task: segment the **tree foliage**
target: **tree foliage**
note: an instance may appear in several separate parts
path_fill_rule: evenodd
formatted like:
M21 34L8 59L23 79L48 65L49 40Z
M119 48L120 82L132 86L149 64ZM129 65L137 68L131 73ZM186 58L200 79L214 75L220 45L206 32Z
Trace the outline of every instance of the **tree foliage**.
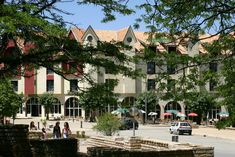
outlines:
M114 88L117 84L118 83L117 80L111 80L102 84L100 83L95 84L91 87L86 90L79 93L78 94L78 95L80 99L80 105L86 109L92 109L90 110L101 109L107 107L109 103L109 105L117 105L117 94L113 93Z
M162 91L168 91L163 99L183 100L189 90L193 90L198 87L202 88L208 81L213 80L218 81L217 88L223 98L222 104L227 107L232 116L234 112L234 103L231 101L233 97L233 81L235 76L233 70L229 65L234 62L234 35L235 21L234 17L235 11L235 0L223 0L219 1L209 0L148 0L141 1L137 9L143 10L143 15L137 19L136 28L139 22L144 22L150 30L150 44L154 44L154 39L165 37L172 42L177 41L176 43L184 43L189 41L194 44L202 41L201 34L206 33L213 34L202 38L210 38L218 34L219 38L210 44L202 43L202 45L208 53L203 55L196 55L192 56L173 54L148 53L151 45L146 47L143 59L154 61L158 64L159 69L163 69L157 80ZM21 66L27 65L26 69L37 68L42 66L51 69L58 74L65 76L66 73L72 73L75 71L65 71L57 66L53 66L63 62L72 61L83 66L87 63L95 67L104 67L113 70L116 74L121 73L125 75L129 75L136 74L131 69L123 65L131 60L119 51L124 47L118 44L100 42L96 48L87 46L85 48L67 37L66 23L60 15L60 13L66 13L56 7L57 0L35 1L12 1L0 0L0 63L5 65L0 70L0 76L11 75L15 75L19 72L15 70ZM116 11L126 16L134 12L126 6L129 0L98 0L83 0L78 2L79 5L88 4L93 4L101 7L105 14L103 22L114 20ZM182 77L178 78L170 88L163 80L172 80L171 76L164 69L165 65L170 65L177 72L183 71ZM219 63L222 67L218 76L213 72L211 72L197 70L211 63ZM121 64L116 65L107 58L99 57L110 51L114 52L111 58L115 59ZM8 54L4 52L9 49L9 39L13 40L16 46L10 48L14 54ZM22 45L33 46L27 53L21 53ZM224 82L219 80L220 76L224 78ZM184 73L189 67L190 73ZM20 74L25 75L24 70ZM231 117L231 122L235 120Z
M209 113L209 111L215 107L217 107L219 106L216 99L218 97L215 95L213 95L208 92L209 91L204 90L202 91L200 91L188 92L186 97L185 97L184 101L190 111L198 113L198 122L200 125L201 118L205 120L206 120L207 116Z
M147 107L148 111L154 111L156 104L159 100L155 93L152 91L146 91L148 92L144 92L138 95L136 102L136 104L137 108L145 110L145 104L147 104Z
M52 0L40 1L42 0L30 1L32 0L26 1L22 0L16 1L12 1L0 0L0 7L0 63L4 65L4 67L0 69L0 76L18 75L27 76L26 70L31 70L34 68L45 67L64 77L68 74L72 74L76 72L83 74L84 78L89 79L88 75L82 70L85 64L89 64L95 67L103 67L125 75L132 75L133 69L124 66L129 60L129 58L119 51L124 48L122 44L108 42L99 42L97 47L88 46L84 47L68 37L66 26L67 22L63 20L62 15L65 14L70 14L56 7L58 3L66 3L62 1ZM101 6L106 14L105 15L106 21L113 18L112 14L116 11L126 15L131 13L132 11L127 8L125 4L119 4L119 2L111 1L108 3L105 1L94 1L87 0L83 1L79 1L78 4L93 4ZM66 63L68 64L78 71L74 71L64 69L57 65L62 63ZM117 60L116 61L121 64L115 64L110 61L110 58ZM112 52L109 58L101 57L110 52ZM78 64L81 68L80 70L77 68Z
M234 17L235 13L235 1L231 0L213 1L215 0L199 0L195 1L187 0L148 0L139 5L139 9L144 10L143 14L137 21L137 28L139 22L144 22L150 30L150 38L157 39L166 36L172 41L183 45L185 42L190 42L193 44L199 43L204 47L207 52L207 54L190 56L185 57L184 55L173 57L173 61L171 56L165 56L164 61L166 58L165 64L170 62L176 68L176 72L189 68L190 70L194 69L192 74L183 75L183 77L179 78L175 81L175 87L182 82L187 83L186 88L188 90L177 90L183 97L181 98L185 99L187 95L191 95L192 99L194 96L187 92L189 92L199 88L198 92L202 92L196 100L199 100L210 97L209 95L204 93L205 86L209 81L213 81L217 86L214 92L218 92L222 100L220 103L226 106L230 114L230 118L226 119L233 123L234 123L234 104L232 100L233 98L233 81L235 77L232 64L234 61L234 45L235 40L234 35L235 21ZM212 63L217 63L220 68L217 72L215 72L208 70L202 70L206 65L207 67ZM209 43L205 43L206 38L207 39L212 41ZM170 92L170 97L167 98L173 98L172 92ZM165 63L164 62L158 62L161 66ZM157 57L156 62L163 57ZM205 32L207 35L202 36ZM214 40L216 35L218 38ZM197 105L200 102L196 101ZM177 86L180 87L185 87L185 86Z
M201 32L208 32L225 33L229 33L233 31L234 27L235 2L232 0L224 0L220 1L208 0L200 0L196 1L186 0L168 0L170 1L162 0L148 0L139 5L139 8L144 10L142 17L137 21L144 21L154 32L158 31L162 32L162 30L171 33L175 35L183 33L189 33L189 35L194 35Z
M4 120L1 118L7 117L11 117L15 118L16 114L19 110L19 109L23 102L23 96L21 95L16 94L13 89L9 80L7 79L0 79L0 120Z
M54 103L56 103L56 98L52 95L54 94L47 93L45 93L40 96L39 97L39 101L42 106L44 106L46 115L46 118L49 119L49 113L51 108L53 107Z
M224 62L224 67L222 67L226 69L223 70L224 82L218 89L222 98L221 102L220 100L221 105L224 105L228 109L229 115L228 119L225 120L228 121L224 123L224 126L228 126L231 125L235 126L235 101L234 103L235 97L235 62L234 58L230 58Z
M107 136L111 136L118 131L119 131L119 127L121 126L121 123L117 117L109 113L105 113L105 114L99 117L98 118L97 124L94 127L94 129L102 133Z

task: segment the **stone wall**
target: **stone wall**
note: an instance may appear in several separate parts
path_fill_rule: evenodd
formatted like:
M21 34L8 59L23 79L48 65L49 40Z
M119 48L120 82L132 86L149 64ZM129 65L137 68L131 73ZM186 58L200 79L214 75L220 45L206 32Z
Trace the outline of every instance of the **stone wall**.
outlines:
M32 147L33 157L76 157L77 155L77 139L71 138L67 138L69 139L48 139L44 140L36 139L30 139L30 143Z
M94 147L88 147L87 150L87 155L90 157L112 156L113 157L153 157L151 156L158 157L179 157L177 156L184 157L214 157L214 148L212 147L205 147L205 146L180 143L171 142L167 142L159 140L141 139L143 138L134 137L127 139L122 138L96 137L91 137L89 140L89 145Z
M144 150L132 151L119 148L101 147L88 147L87 153L87 157L212 157L214 156L213 151L214 150L208 149L203 149L199 148L195 149L175 150L161 150L155 151L151 150L151 151Z
M0 125L0 157L75 157L77 156L78 144L78 140L74 138L62 139L48 139L44 140L40 139L41 133L42 132L28 132L28 125L12 125L8 124L10 125Z
M28 138L27 139L28 133L28 125L12 125L8 124L10 125L0 125L0 156L7 157L32 157L31 147L30 146Z
M143 151L132 151L126 150L119 148L111 148L105 147L107 148L101 147L90 147L92 148L88 148L88 153L87 153L89 157L180 157L194 157L192 150L181 150L163 151Z

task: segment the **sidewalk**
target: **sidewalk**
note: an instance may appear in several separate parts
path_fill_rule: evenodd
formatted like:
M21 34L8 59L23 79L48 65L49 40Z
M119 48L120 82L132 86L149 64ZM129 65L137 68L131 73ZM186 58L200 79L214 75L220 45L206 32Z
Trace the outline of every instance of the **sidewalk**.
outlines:
M209 137L222 138L226 139L233 140L235 141L235 129L223 129L219 130L215 128L203 126L199 126L199 128L193 128L193 130L192 134L197 135L205 136ZM60 121L60 125L61 129L63 128L63 124L65 121L69 122L70 128L72 132L72 133L76 134L76 131L86 131L86 135L90 136L94 135L98 135L96 131L92 130L92 127L96 124L82 121L82 128L81 125L81 121L74 120L76 121L70 120L62 120L64 121ZM39 122L41 129L42 125L39 118L33 118L31 119L16 119L15 124L28 124L31 122L29 121L34 121L36 126ZM56 122L57 121L48 121L48 122L47 126L51 125L54 126ZM47 132L52 132L53 128L50 128L50 131ZM153 126L151 125L146 125L146 127L149 126Z
M93 125L96 125L93 123L86 122L79 120L80 121L76 120L69 119L67 120L59 120L60 124L60 128L62 129L64 125L64 122L68 122L71 130L73 134L76 134L77 131L88 131L92 130ZM35 121L34 122L37 128L39 126L40 129L37 131L41 131L41 130L43 126L41 122L41 118L26 118L24 119L16 119L14 123L15 124L25 124L29 125L31 121ZM57 121L55 120L48 120L47 123L47 128L50 129L46 131L48 132L52 132L53 131L53 127ZM13 123L12 119L11 122L12 123Z
M217 128L205 127L201 126L198 128L193 129L193 134L198 135L212 137L218 138L222 138L226 139L233 140L235 141L235 130L225 129L218 130Z

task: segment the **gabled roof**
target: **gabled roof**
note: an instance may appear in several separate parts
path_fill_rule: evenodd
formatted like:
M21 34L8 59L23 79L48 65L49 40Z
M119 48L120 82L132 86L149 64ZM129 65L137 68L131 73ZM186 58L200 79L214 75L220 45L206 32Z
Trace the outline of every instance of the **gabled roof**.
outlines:
M117 41L123 41L128 30L128 28L124 28L117 31Z
M127 36L127 34L132 34L132 35L135 39L136 42L133 45L134 48L138 50L140 50L145 47L142 46L150 44L149 35L148 33L144 32L133 31L132 27L125 28L118 30L95 30L90 26L84 31L83 29L75 28L71 29L78 42L83 42L88 33L91 33L96 39L97 40L104 41L108 42L113 41L121 42L124 41ZM156 41L154 43L158 52L166 52L167 50L166 46L169 44ZM176 44L177 46L177 50L182 54L186 54L187 52L187 48L185 42L184 44L180 44L176 42L177 43L170 44L168 45L172 45ZM202 45L198 48L203 52L205 52ZM204 40L202 41L206 41L208 40ZM216 39L217 38L213 39L216 40Z
M116 31L110 30L95 30L96 33L100 40L101 41L106 41L108 42L113 41L111 40L117 41L117 35Z
M83 40L81 41L84 41L86 36L89 34L87 33L91 33L98 42L99 38L93 28L89 25L85 32L84 33L81 39Z
M133 37L134 37L134 41L137 42L137 39L133 30L131 26L129 26L127 31L122 41L124 41L127 37L128 33L129 34Z
M71 28L71 30L70 30L73 34L75 38L78 42L81 42L82 41L82 37L85 31L83 29L79 28L75 27L77 28L73 27L75 28Z

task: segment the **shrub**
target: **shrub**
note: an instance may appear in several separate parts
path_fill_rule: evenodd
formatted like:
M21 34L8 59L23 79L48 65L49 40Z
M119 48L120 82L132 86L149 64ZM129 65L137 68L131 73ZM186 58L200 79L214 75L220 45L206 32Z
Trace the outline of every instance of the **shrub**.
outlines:
M118 118L115 116L109 113L105 113L105 114L99 117L98 118L97 125L92 128L102 133L107 136L111 136L115 133L119 131L119 126L120 128L121 124Z

